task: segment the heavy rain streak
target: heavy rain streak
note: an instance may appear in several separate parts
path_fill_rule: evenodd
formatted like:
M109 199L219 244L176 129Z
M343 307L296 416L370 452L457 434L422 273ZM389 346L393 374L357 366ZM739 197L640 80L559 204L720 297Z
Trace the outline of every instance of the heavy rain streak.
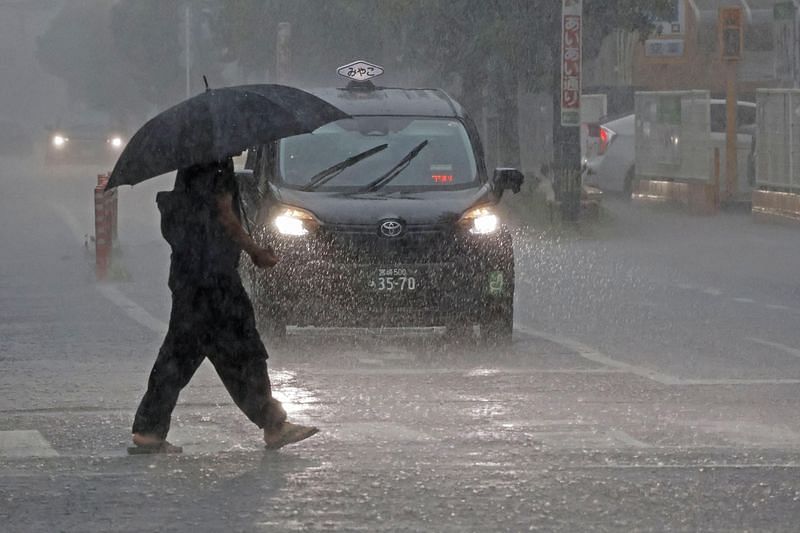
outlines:
M800 26L800 3L789 0L0 0L0 529L11 532L202 531L797 531L800 514Z

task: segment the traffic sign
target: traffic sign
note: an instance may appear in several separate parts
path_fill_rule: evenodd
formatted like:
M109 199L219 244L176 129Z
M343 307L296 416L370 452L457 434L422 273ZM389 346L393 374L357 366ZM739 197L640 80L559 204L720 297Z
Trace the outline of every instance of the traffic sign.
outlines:
M724 61L738 61L741 59L743 44L742 19L742 7L726 7L719 10L719 29L721 56Z
M563 0L562 5L561 90L561 125L568 127L579 127L581 122L580 112L581 108L580 104L582 87L581 75L582 71L582 0Z

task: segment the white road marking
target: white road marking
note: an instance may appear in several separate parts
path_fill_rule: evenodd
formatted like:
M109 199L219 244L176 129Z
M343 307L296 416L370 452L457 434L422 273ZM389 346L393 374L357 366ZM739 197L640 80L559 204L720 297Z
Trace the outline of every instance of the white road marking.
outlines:
M59 455L52 447L48 441L43 437L39 431L33 430L12 430L8 431L0 431L0 457L20 458L31 457L55 457Z
M612 448L617 449L622 447L651 448L651 446L633 437L622 430L599 427L595 424L577 420L535 420L531 421L521 420L499 420L493 422L505 430L522 432L534 439L549 447L566 448Z
M326 432L330 432L335 439L342 441L364 443L366 442L385 441L423 442L432 440L431 436L423 432L400 424L383 422L356 422L354 423L345 423L333 426L326 426Z
M561 336L552 334L523 327L517 329L532 336L540 337L553 343L561 345L577 353L580 357L609 367L614 368L664 384L669 385L682 384L680 379L647 368L618 361L611 358L597 350L575 340Z
M563 346L577 353L580 357L600 364L615 370L637 375L664 385L679 385L683 386L694 385L750 385L773 384L800 384L800 379L685 379L670 375L642 366L634 365L613 359L597 350L572 339L531 329L523 326L518 326L517 330L527 334L535 336ZM165 334L168 328L168 324L158 319L119 291L116 287L106 284L96 286L100 292L133 320L159 334ZM400 375L414 373L406 369L398 369ZM430 374L432 369L421 369L419 374ZM558 369L558 373L570 372L581 373L577 369L573 371ZM519 373L538 373L542 371L528 370ZM441 369L448 373L453 371L449 369ZM380 373L392 373L381 369ZM783 347L782 349L794 350L793 348Z
M748 298L733 298L734 301L741 303L753 304L756 303L755 300Z
M800 358L800 350L786 345L762 339L753 337L747 337L746 339L754 343L773 348L786 353L795 357Z
M720 290L715 288L706 288L701 291L705 294L711 295L714 296L719 296L723 294L724 293Z
M106 284L98 284L97 288L99 292L124 312L128 316L136 322L151 330L156 333L165 334L168 328L168 324L158 319L119 291L116 287Z
M711 463L689 464L612 464L580 465L571 466L570 468L587 470L596 469L600 470L615 469L626 469L631 470L636 469L643 470L684 470L689 469L701 471L728 469L733 470L756 469L789 469L800 468L800 463L769 463L759 464L755 463L733 464L717 464Z
M770 304L766 304L765 307L772 310L789 311L794 310L790 307L782 305Z
M643 377L664 385L691 386L738 385L767 385L800 384L800 379L763 378L753 379L724 378L706 379L686 379L666 374L644 367L615 360L599 351L572 339L535 330L524 327L517 328L525 333L543 338L557 344L567 347L585 359Z
M630 447L645 448L649 448L650 446L644 442L639 440L635 438L623 431L619 430L612 430L607 433L617 441L621 442Z
M695 290L696 287L692 285L688 284L680 283L675 285L677 286L675 287L685 290Z

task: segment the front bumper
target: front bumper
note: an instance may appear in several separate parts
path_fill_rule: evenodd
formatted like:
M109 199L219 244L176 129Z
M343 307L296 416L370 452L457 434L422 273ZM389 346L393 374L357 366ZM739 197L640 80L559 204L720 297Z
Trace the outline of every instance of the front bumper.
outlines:
M427 242L424 249L417 249L412 253L402 253L388 249L374 249L354 254L352 248L277 240L276 251L281 258L280 264L268 271L250 270L256 308L282 320L288 325L338 327L417 327L442 326L454 322L479 323L487 307L513 298L513 251L510 235L503 232L489 238L457 239Z

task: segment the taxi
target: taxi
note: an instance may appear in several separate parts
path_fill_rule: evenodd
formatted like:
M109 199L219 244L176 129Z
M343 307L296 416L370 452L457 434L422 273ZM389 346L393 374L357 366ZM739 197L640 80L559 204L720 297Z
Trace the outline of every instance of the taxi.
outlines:
M247 211L255 223L254 236L263 244L271 245L280 257L279 265L264 272L243 261L260 327L267 336L284 336L287 326L348 327L444 327L451 332L473 331L476 324L483 339L496 343L509 342L512 336L514 288L514 253L511 234L494 209L506 190L519 192L524 177L517 169L499 168L488 174L476 126L458 103L441 89L391 88L376 86L371 79L383 72L381 67L360 61L338 69L350 82L344 87L309 91L345 111L351 118L327 124L313 132L258 147L250 154L251 183L261 199Z

